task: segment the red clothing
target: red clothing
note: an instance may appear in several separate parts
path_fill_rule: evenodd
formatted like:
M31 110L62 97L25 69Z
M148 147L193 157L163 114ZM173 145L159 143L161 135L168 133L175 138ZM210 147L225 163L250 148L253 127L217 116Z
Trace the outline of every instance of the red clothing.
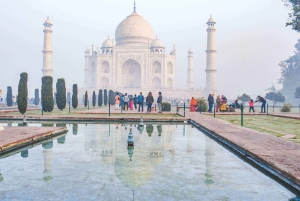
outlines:
M249 106L252 107L254 106L254 102L249 101Z

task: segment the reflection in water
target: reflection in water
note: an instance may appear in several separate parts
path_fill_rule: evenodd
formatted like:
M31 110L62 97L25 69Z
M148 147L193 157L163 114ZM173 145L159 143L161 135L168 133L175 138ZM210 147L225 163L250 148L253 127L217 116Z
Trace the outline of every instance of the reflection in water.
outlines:
M42 122L41 127L54 127L54 124L48 123L43 123Z
M18 127L27 127L29 125L22 123L18 123Z
M57 143L60 144L64 144L65 143L66 135L63 136L58 138L57 139Z
M1 167L0 170L0 182L4 181L3 180L3 176L1 172Z
M162 132L162 125L157 125L158 136L161 136Z
M205 135L205 149L206 167L206 171L205 178L206 176L205 183L209 185L213 183L214 183L213 178L213 169L214 151L214 143L215 143L212 139Z
M78 124L73 124L73 135L77 135L78 131Z
M151 137L152 134L154 129L152 124L147 124L146 127L146 132L147 132L149 137Z
M28 149L26 150L21 151L21 157L23 158L27 158L28 156Z
M44 158L44 169L43 174L44 172L44 178L43 178L46 183L50 183L50 182L52 179L52 152L53 142L52 140L50 141L45 142L47 143L42 144L43 149L44 148L43 152Z
M132 160L133 153L134 149L134 146L127 146L128 154L128 155L130 159L131 162Z

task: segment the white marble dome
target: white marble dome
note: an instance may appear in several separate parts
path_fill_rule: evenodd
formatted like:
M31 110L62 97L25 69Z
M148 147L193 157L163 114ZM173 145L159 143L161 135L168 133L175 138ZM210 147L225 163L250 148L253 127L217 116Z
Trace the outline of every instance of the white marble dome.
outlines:
M102 45L103 48L108 48L113 47L113 41L112 40L108 38L108 39L105 40Z
M160 40L156 38L156 39L152 41L150 47L157 48L164 48L164 45L161 40Z
M116 45L127 45L127 44L136 46L137 45L148 45L150 40L151 42L154 38L154 32L152 26L141 16L136 12L133 12L133 13L120 23L116 29L115 34L116 41Z

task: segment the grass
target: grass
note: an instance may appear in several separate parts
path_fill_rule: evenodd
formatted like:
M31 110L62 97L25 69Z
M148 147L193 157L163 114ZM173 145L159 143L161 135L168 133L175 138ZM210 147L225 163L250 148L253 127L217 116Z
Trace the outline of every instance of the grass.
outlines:
M246 127L255 130L273 135L279 137L283 136L286 134L292 134L296 135L296 139L290 139L290 140L295 142L300 143L300 120L278 117L269 116L265 115L244 115L244 127ZM233 124L240 125L241 125L241 116L239 115L216 115L216 118L218 118L226 121Z

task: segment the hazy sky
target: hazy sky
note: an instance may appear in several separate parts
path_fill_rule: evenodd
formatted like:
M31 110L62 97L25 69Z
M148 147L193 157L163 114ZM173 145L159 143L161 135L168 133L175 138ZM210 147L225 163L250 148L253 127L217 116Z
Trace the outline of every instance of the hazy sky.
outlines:
M299 34L285 26L288 16L289 9L285 7L282 0L144 0L136 0L137 12L145 18L152 26L159 39L165 44L167 54L171 51L172 45L176 43L177 53L177 66L176 85L181 88L186 87L187 73L187 52L191 46L194 52L194 88L205 88L206 42L206 23L211 13L216 22L217 74L217 84L219 93L231 98L245 92L251 95L265 94L265 89L270 87L274 83L277 88L282 88L277 83L280 73L279 62L286 59L293 54L295 44ZM13 86L13 95L16 95L20 72L25 72L29 73L29 96L33 96L35 88L40 88L42 73L43 24L48 15L53 24L52 40L53 44L53 69L54 83L59 78L65 78L67 87L71 88L72 84L76 83L83 88L84 72L84 50L92 45L99 48L108 35L113 39L117 25L133 11L133 0L127 0L38 0L0 0L0 87L4 92L3 96L6 97L6 86Z

